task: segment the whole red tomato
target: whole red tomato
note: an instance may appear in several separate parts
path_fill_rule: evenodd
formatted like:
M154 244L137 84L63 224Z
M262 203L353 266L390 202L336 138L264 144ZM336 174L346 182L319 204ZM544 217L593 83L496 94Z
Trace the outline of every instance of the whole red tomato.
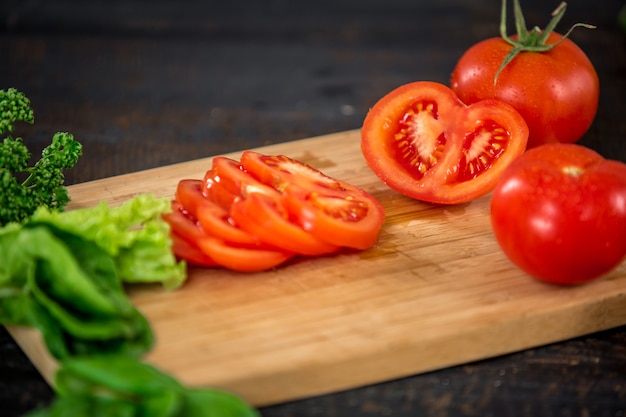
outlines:
M599 96L599 79L592 63L583 51L570 39L554 32L546 33L533 29L509 38L503 31L501 37L487 39L472 46L462 55L451 76L451 87L462 101L469 104L488 98L493 98L506 102L516 109L527 122L529 129L528 149L544 143L573 143L579 140L591 126L597 111ZM564 6L556 16L558 22L564 11ZM505 59L511 59L504 66Z
M623 261L626 256L626 164L604 158L591 149L575 144L548 144L529 150L509 166L502 176L492 195L491 204L491 221L495 237L504 252L514 264L536 278L553 283L574 284L586 282L606 274Z

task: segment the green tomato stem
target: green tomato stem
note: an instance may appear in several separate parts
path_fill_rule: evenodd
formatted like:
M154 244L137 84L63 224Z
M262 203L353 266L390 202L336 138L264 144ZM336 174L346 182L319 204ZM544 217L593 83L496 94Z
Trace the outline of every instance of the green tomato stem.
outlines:
M561 2L557 8L551 13L552 17L544 30L536 26L528 31L519 0L513 0L514 6L514 16L517 38L513 39L508 35L507 24L507 0L502 0L500 28L500 34L503 39L513 47L504 59L497 71L494 77L494 87L497 83L498 77L503 69L521 52L531 52L540 53L548 51L555 47L568 37L575 27L581 27L593 29L597 26L584 23L577 23L571 26L567 32L556 42L552 44L547 44L547 39L554 30L564 15L567 6L566 2Z

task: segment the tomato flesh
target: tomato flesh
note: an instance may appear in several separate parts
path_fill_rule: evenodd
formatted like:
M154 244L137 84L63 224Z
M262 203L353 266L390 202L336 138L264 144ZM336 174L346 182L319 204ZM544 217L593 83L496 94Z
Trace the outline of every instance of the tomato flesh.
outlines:
M334 178L329 177L313 167L284 155L264 155L254 151L248 150L242 153L241 160L242 167L253 176L258 179L263 183L268 185L281 192L290 187L300 187L310 191L317 190L326 194L333 193L343 194L350 188L354 188Z
M436 165L443 153L447 140L438 112L437 103L433 101L418 101L410 106L398 122L398 131L394 136L394 149L395 157L401 164L415 179L422 179L426 172Z
M293 257L295 253L262 244L257 237L249 234L230 222L229 218L221 208L202 194L202 180L186 179L179 181L176 191L176 199L172 203L172 212L164 214L164 219L169 223L172 231L173 251L177 257L197 266L219 266L241 272L257 272L273 268Z
M194 242L202 238L205 234L197 220L190 216L183 206L175 200L172 203L172 207L171 211L163 215L164 220L170 225L171 232L189 242Z
M240 194L240 191L236 188L233 192L234 185L223 183L221 177L212 169L208 169L202 180L201 191L204 196L211 201L226 210L230 207L230 206Z
M529 150L504 173L501 181L493 192L491 202L491 221L495 237L504 252L514 264L532 276L544 281L560 284L579 284L599 278L609 272L626 258L626 164L616 161L606 160L590 149L574 144L548 144Z
M212 167L205 175L203 181L203 191L206 196L221 204L228 209L237 197L243 197L247 194L252 192L269 194L276 198L279 194L269 185L258 180L253 176L249 174L239 162L227 157L219 156L213 158L212 163Z
M241 161L243 168L264 183L269 184L282 193L283 199L282 203L299 225L317 239L332 246L365 249L374 245L385 218L384 209L376 199L363 190L331 177L308 165L283 155L263 155L253 151L246 151L242 154Z
M249 246L259 246L260 242L257 238L238 227L231 221L229 211L224 208L212 200L205 197L202 192L203 183L201 180L187 179L179 181L176 191L176 201L182 205L191 217L195 219L203 229L208 234L226 242L232 245Z
M467 134L463 146L465 157L460 159L457 180L459 182L465 182L475 178L490 169L495 161L507 150L509 137L505 128L501 126L492 120L488 120L478 129Z
M368 114L363 124L361 146L363 154L370 168L391 188L412 198L433 203L454 204L470 201L491 191L503 170L525 150L528 136L528 129L524 120L510 105L494 100L485 100L470 106L463 104L448 87L438 83L428 82L415 82L397 88L377 102Z
M285 198L285 203L288 208L296 217L300 225L316 237L333 245L357 249L366 249L374 245L378 237L378 232L381 228L385 220L384 209L376 199L365 193L353 193L346 196L326 195L315 192L311 193L304 193L300 190L288 189Z
M171 205L171 211L163 215L163 219L170 225L170 236L172 240L172 251L178 259L182 259L193 265L207 267L218 266L216 262L200 250L195 243L205 236L201 228L196 221L189 216L178 202L173 201Z
M332 253L338 250L337 246L329 244L309 233L291 220L289 214L283 205L263 194L257 193L252 193L248 197L237 200L231 208L231 215L236 223L251 234L257 236L262 241L282 249L303 255L315 256Z

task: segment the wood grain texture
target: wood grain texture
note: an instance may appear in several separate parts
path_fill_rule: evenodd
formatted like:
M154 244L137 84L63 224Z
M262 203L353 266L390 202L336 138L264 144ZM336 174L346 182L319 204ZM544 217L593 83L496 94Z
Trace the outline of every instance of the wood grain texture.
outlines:
M579 287L558 287L537 282L516 268L503 256L492 235L489 222L489 196L458 206L436 206L409 199L385 187L367 167L360 152L360 133L356 130L257 148L268 154L286 154L372 193L386 208L387 219L377 245L371 250L310 259L301 258L266 273L244 274L217 269L189 269L189 279L183 288L170 293L157 286L132 286L128 294L153 325L158 342L146 359L191 385L216 386L231 390L258 407L393 379L559 341L626 324L626 267L624 263L601 280ZM201 178L210 163L210 157L187 162L70 186L71 208L89 207L104 199L116 205L139 193L151 192L158 196L172 196L177 182L183 178ZM36 333L9 328L12 335L48 380L55 365L40 346Z

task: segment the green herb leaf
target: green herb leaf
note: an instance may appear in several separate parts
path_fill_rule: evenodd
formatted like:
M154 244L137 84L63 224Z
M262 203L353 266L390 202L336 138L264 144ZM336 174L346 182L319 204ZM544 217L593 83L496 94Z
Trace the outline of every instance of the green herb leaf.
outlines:
M0 253L2 260L0 271L0 323L34 327L40 330L51 354L57 358L80 354L103 353L125 353L136 357L146 352L153 346L153 334L147 320L139 313L126 296L117 275L113 259L92 242L45 225L31 224L22 228L13 227L0 231Z
M191 416L212 417L260 417L259 413L237 396L222 390L199 388L187 388L174 378L152 366L127 356L93 356L68 358L62 361L55 377L57 397L51 406L46 410L37 410L26 417L45 417L75 415L93 415L115 417L128 415L138 417L187 417Z
M28 166L31 154L21 138L14 138L9 135L0 142L0 186L2 190L0 194L0 226L13 222L22 222L32 215L38 206L45 206L52 209L63 210L70 199L64 184L65 180L64 171L73 167L77 162L82 153L82 145L68 133L59 132L53 136L52 143L43 150L41 157L32 168ZM7 134L13 131L15 122L20 121L33 124L34 117L30 102L24 94L14 89L0 90L0 134Z

